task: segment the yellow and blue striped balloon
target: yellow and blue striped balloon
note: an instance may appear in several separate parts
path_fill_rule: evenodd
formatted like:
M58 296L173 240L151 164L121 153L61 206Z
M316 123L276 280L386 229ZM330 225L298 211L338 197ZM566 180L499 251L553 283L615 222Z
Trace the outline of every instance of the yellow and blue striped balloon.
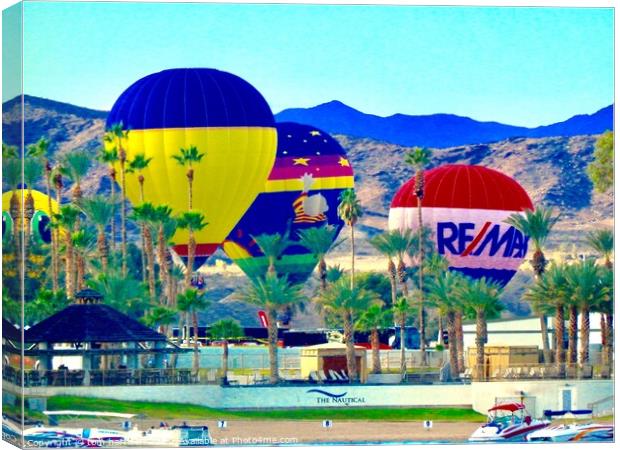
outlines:
M201 162L194 165L194 191L193 210L203 214L209 225L195 235L197 247L194 269L200 267L226 237L263 188L275 160L277 137L273 114L263 96L250 84L238 76L219 70L204 68L168 69L146 76L133 84L118 98L107 119L107 127L120 123L130 131L123 145L130 161L137 153L153 159L144 171L144 200L157 205L166 204L177 214L188 210L188 195L186 170L172 158L182 148L197 146L199 153L206 153ZM141 202L137 174L128 174L127 179L127 196L134 206ZM188 234L186 230L178 230L173 237L174 249L185 261L187 255Z

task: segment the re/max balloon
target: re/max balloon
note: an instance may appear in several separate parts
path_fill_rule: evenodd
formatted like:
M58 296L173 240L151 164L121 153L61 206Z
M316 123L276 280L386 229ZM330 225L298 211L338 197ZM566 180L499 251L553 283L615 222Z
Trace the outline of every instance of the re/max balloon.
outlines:
M153 159L144 171L144 200L156 205L167 204L176 214L188 211L188 182L186 176L187 169L171 158L183 148L194 146L205 155L200 162L194 163L193 200L192 210L203 214L208 225L201 231L195 232L197 247L194 268L200 267L225 238L262 189L274 162L277 138L272 112L262 95L249 83L235 75L213 69L193 68L189 69L171 69L146 76L133 84L118 98L107 119L107 127L120 123L129 131L127 138L120 141L129 162L137 153ZM128 174L126 184L127 196L134 206L141 202L137 173ZM188 231L179 229L173 237L174 249L185 261L188 253ZM107 147L118 146L116 142L109 142Z
M486 278L504 286L509 282L526 256L529 237L523 235L520 231L504 222L511 214L534 208L526 191L512 178L496 170L474 165L445 165L424 172L425 189L422 204L423 224L431 229L438 253L447 257L451 268L473 278ZM417 198L414 193L415 179L413 178L402 186L393 198L389 214L389 229L418 229Z
M295 123L277 123L276 127L278 134L278 144L276 161L263 190L229 235L223 245L224 250L249 277L262 276L267 271L268 261L252 237L262 234L284 233L290 229L290 240L299 241L298 231L304 229L332 225L339 232L343 224L337 213L340 192L345 189L352 188L354 183L352 167L343 148L328 134L314 127ZM309 277L317 263L316 258L303 246L294 243L275 264L278 274L287 274L290 282L303 282Z
M33 198L35 211L29 226L32 239L42 244L51 244L51 238L50 215L49 211L48 196L34 189L31 191ZM8 191L2 194L2 238L3 242L8 242L12 237L15 225L10 214L10 200L14 191ZM27 189L17 189L16 194L21 200L22 196L25 199L28 193ZM57 202L51 198L52 210L52 215L59 212Z

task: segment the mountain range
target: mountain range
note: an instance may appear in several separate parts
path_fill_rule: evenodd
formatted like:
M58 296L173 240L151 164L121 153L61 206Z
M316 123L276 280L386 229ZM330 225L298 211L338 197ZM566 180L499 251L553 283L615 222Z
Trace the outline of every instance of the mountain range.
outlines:
M585 170L592 160L597 135L606 129L604 117L613 113L613 105L590 116L576 116L562 123L528 130L552 132L553 137L501 137L494 142L484 143L477 139L464 144L432 148L430 167L453 163L478 164L497 169L515 178L527 191L535 204L543 204L554 208L561 213L561 220L555 227L546 248L546 253L561 250L564 254L582 251L585 247L582 242L585 231L603 227L613 227L613 192L602 194L594 190ZM334 136L346 151L355 172L356 190L364 207L364 214L357 228L360 239L356 241L360 258L374 258L377 254L364 238L372 236L386 228L390 201L399 186L413 175L412 169L402 162L410 147L368 134L357 136L353 133L353 126L361 133L364 126L343 120ZM80 148L95 156L103 134L107 113L31 96L24 96L24 127L26 144L34 143L43 135L50 140L51 159L55 160L63 154ZM14 145L19 142L22 122L21 103L18 99L3 103L3 142ZM506 287L504 298L510 312L519 315L528 314L528 306L519 300L530 275L521 270L516 279ZM109 192L110 186L104 165L94 164L81 184L85 195ZM256 322L255 310L229 299L210 312L216 316L228 314L232 308L252 323ZM237 281L224 277L214 277L212 289L232 292ZM441 130L421 128L416 132L425 139L435 139ZM394 126L383 131L404 134L414 132L406 127L398 129ZM457 127L452 134L462 140L474 139L473 134L459 133ZM352 117L360 113L339 103L335 109L349 111ZM335 251L334 258L341 257L349 249L346 244ZM308 122L326 130L330 127L297 116L297 121ZM294 120L283 113L277 115L278 120ZM463 123L468 122L486 125L466 118L458 118ZM399 116L398 120L414 120L413 116ZM496 123L508 133L510 126ZM444 115L436 115L430 116L440 121ZM64 189L71 190L71 185L67 182ZM379 118L388 121L393 118Z
M276 115L277 121L288 121L311 124L332 134L341 134L354 137L363 137L405 146L416 146L442 148L470 144L488 143L516 137L539 137L590 135L602 133L613 128L613 105L608 106L592 114L577 115L565 121L549 125L531 128L508 125L496 122L482 122L466 117L449 114L414 115L397 114L387 117L363 113L338 101L332 101L314 107L286 109Z

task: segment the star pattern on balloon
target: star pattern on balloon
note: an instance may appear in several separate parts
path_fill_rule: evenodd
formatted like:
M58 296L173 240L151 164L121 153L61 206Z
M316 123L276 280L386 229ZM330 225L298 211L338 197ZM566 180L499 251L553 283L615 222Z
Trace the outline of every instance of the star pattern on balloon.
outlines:
M293 163L295 165L299 165L308 166L308 162L310 161L310 158L305 158L302 157L298 158L294 158Z
M322 134L319 131L315 130L311 131L310 130L310 135L313 136L319 136Z
M350 167L350 164L348 160L342 157L339 158L338 164L343 167Z

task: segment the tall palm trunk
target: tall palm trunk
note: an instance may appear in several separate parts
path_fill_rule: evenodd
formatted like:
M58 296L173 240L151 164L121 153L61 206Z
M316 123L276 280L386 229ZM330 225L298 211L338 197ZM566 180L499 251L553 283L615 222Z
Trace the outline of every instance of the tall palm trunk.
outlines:
M540 314L539 316L542 338L543 352L543 356L545 364L551 364L551 352L548 335L549 333L547 325L547 318L544 314Z
M56 260L58 256L57 251L58 242L51 222L53 219L54 212L52 209L52 199L51 176L52 168L49 161L46 158L45 165L46 195L47 195L48 211L50 219L51 253L52 277L52 290L55 294L59 289L59 277L57 261Z
M351 225L351 273L350 284L352 291L354 288L355 266L355 251L354 230L354 226L352 223Z
M318 272L319 270L319 275L321 286L321 291L323 291L324 292L327 288L327 266L324 257L319 258Z
M374 326L371 331L371 338L372 360L372 373L377 374L381 373L381 368L379 350L380 343L378 329Z
M13 238L15 246L15 251L16 257L15 261L17 268L17 272L19 276L19 280L23 280L24 268L24 262L22 259L22 236L23 234L22 229L24 229L22 217L22 200L14 189L10 201L10 209L9 211L14 224L13 229Z
M65 287L67 296L69 299L73 299L75 291L74 290L74 279L75 275L74 266L74 259L72 241L71 230L66 230L65 233Z
M601 345L601 364L606 365L607 363L607 353L606 349L608 344L607 339L608 332L607 331L607 323L605 315L606 314L600 313L600 323Z
M189 228L188 231L189 235L188 244L188 251L187 268L185 276L185 283L188 288L191 287L191 283L192 277L196 244L194 237L194 233L192 228Z
M78 292L84 289L85 285L84 279L85 273L85 262L83 256L76 253L74 256L76 269L76 287Z
M419 258L419 315L418 319L419 325L421 362L422 367L427 365L426 353L425 334L424 296L424 257L422 212L421 202L421 198L418 198L418 205L417 210L418 214L419 236L419 247L418 245Z
M407 372L406 353L406 335L405 331L406 323L406 318L403 314L399 321L400 333L400 367L401 381L405 381L406 376Z
M350 311L346 311L343 318L344 330L344 336L346 347L347 370L350 384L351 383L357 380L357 371L355 353L353 330L352 315Z
M228 340L224 339L223 343L222 366L222 384L228 384L227 374L228 370L229 349Z
M397 268L397 272L399 283L401 284L403 293L405 297L408 297L409 293L407 282L407 274L405 265L403 260L399 255L399 259Z
M155 267L154 256L153 241L151 231L149 227L143 224L144 228L144 232L143 237L145 242L145 246L146 262L148 266L148 280L149 294L151 301L155 301L156 294L155 287Z
M27 270L28 263L29 247L31 237L30 228L32 219L34 215L35 210L34 205L34 200L30 186L29 185L27 194L24 203L23 223L24 223L23 253L24 267Z
M122 275L127 276L127 247L126 224L126 171L125 167L126 159L126 154L119 141L119 158L121 173L121 243Z
M166 293L164 296L166 300L165 304L170 305L172 302L170 286L169 271L168 261L166 255L166 244L165 240L163 224L160 224L158 229L157 242L157 251L160 269L160 276L162 281L163 287Z
M606 330L607 334L606 341L606 346L603 351L605 352L606 356L606 364L612 366L613 366L613 336L614 338L613 331L613 314L605 314L606 318Z
M147 282L147 274L146 276L148 262L146 260L146 243L145 232L146 224L142 223L141 226L141 238L142 242L141 251L142 278L143 282ZM140 174L138 177L139 186L140 194L140 203L143 204L144 202L144 177Z
M589 339L590 329L589 308L587 305L583 305L580 312L581 317L580 338L580 348L579 363L583 365L589 363Z
M463 373L465 369L464 356L464 341L462 321L462 312L458 310L455 314L455 331L457 348L458 368L459 373Z
M556 307L556 313L554 322L555 334L555 345L556 357L555 355L557 369L559 378L565 376L565 363L564 340L564 304L558 303Z
M450 371L450 375L452 380L458 379L459 372L458 361L457 337L456 332L456 315L455 311L448 311L446 315L447 322L448 340L449 351Z
M56 266L55 271L58 277L60 277L60 228L55 226L52 232L55 236L56 245L55 250L56 255L55 262ZM57 206L59 209L61 205L62 195L62 177L60 173L57 173L54 178L54 182L56 197Z
M396 267L394 263L391 258L388 258L388 267L387 269L390 281L391 289L391 305L395 305L397 300L397 278Z
M277 384L279 380L278 357L278 346L277 348L278 341L277 314L275 310L271 308L267 308L268 322L268 333L269 355L270 379L270 384Z
M110 228L110 246L112 254L114 255L116 248L116 234L115 211L115 203L112 203L112 210ZM115 198L116 182L116 172L115 168L111 165L109 173L110 181L110 186L111 198L113 199Z
M476 364L475 375L477 380L481 381L485 379L485 362L484 347L486 323L484 313L482 309L476 311Z
M198 316L197 311L193 310L191 316L192 314L192 323L194 334L194 344L193 342L194 352L193 365L192 370L195 375L197 375L199 371L199 356L200 358L198 339Z
M97 246L99 254L101 261L102 269L105 274L108 270L108 247L107 245L104 226L100 226L98 230L97 242Z
M569 313L568 344L568 363L572 365L577 362L577 328L578 330L577 321L578 319L577 308L574 304L569 307Z

